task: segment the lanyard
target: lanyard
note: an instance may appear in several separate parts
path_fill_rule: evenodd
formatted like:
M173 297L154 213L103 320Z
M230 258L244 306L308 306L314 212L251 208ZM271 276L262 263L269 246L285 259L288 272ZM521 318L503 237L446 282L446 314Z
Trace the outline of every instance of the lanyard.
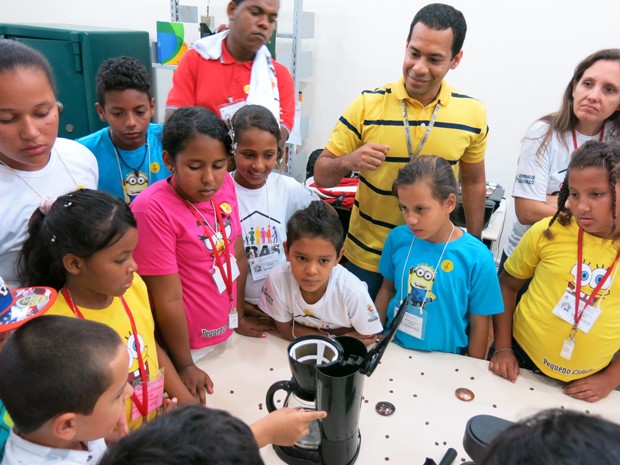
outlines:
M410 159L417 157L420 153L427 140L434 125L441 105L438 101L436 105L426 130L422 138L417 150L414 154L410 131L409 121L406 106L405 99L401 100L401 105L403 120L403 126L404 126L407 148Z
M575 334L580 321L587 307L591 304L595 297L611 274L620 257L620 251L619 249L613 262L592 292L586 299L583 309L579 311L580 298L581 292L582 257L583 237L584 232L582 228L579 228L578 240L577 263L576 284L575 301L574 324L570 334Z
M229 251L228 240L220 206L211 199L211 204L214 211L214 221L218 221L224 247L224 263L222 260L221 254L218 252L217 243L213 240L212 235L217 235L217 223L212 228L200 211L190 202L179 195L174 186L174 179L172 176L170 187L184 201L187 208L197 221L202 227L206 237L212 247L215 263L220 272L225 284L229 298L231 310L234 310L232 266Z
M572 129L572 136L574 148L574 150L577 150L578 148L577 138L575 129ZM599 134L599 142L602 142L604 137L604 128L605 130L604 124Z
M127 315L129 319L134 337L134 342L138 360L142 389L142 402L134 391L132 395L132 399L138 410L143 417L148 416L148 379L145 366L142 355L142 349L140 345L139 335L135 323L132 313L123 296L119 296ZM63 287L61 292L67 303L75 315L81 319L86 319L85 318L73 301L71 296L67 288Z
M151 163L150 148L147 136L145 143L146 147L144 156L139 165L135 168L129 165L120 155L118 150L111 137L111 130L109 129L109 136L115 153L120 179L121 188L122 188L126 203L130 203L129 195L126 190L126 181L121 168L121 162L137 176L144 163L147 159L146 173L147 177L147 186L151 185L150 184Z

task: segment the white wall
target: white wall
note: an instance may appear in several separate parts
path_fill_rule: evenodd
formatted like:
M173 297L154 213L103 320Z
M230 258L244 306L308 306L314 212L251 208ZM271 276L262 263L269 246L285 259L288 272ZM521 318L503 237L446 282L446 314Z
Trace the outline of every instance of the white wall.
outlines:
M620 9L617 0L591 0L587 2L575 0L522 0L518 2L483 0L445 0L465 13L469 29L460 66L448 75L449 82L462 92L482 100L487 106L491 130L487 155L487 179L503 184L510 191L521 138L528 125L539 116L557 109L564 88L577 62L596 49L620 46L617 26ZM399 78L409 24L416 11L426 3L402 0L304 0L304 10L315 12L315 38L306 42L303 47L314 52L313 77L301 85L304 95L304 113L310 117L310 135L305 147L307 152L324 146L339 115L361 90L380 86ZM2 0L0 21L28 23L66 23L148 30L154 39L155 20L169 20L169 0L108 0L96 2L89 0ZM289 32L293 0L282 0L280 31ZM224 22L226 0L211 0L211 14L215 14L217 22ZM182 4L199 5L203 15L207 1L180 0ZM510 211L506 227L508 231L513 218Z

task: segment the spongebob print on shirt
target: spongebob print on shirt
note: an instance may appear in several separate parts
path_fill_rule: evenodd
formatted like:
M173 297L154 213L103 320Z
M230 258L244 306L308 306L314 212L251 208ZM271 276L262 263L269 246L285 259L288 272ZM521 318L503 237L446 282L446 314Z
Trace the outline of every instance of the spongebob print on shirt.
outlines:
M583 310L583 314L578 323L578 329L588 334L588 332L599 316L601 312L599 306L603 298L608 294L612 280L610 276L602 284L601 282L607 272L607 268L588 262L584 260L581 267L581 276L577 276L578 272L578 267L576 263L569 272L573 279L568 282L566 290L553 311L554 314L568 323L572 326L575 322L575 311L577 279L580 279L580 311ZM597 286L600 286L588 306L584 308L585 303L597 288Z

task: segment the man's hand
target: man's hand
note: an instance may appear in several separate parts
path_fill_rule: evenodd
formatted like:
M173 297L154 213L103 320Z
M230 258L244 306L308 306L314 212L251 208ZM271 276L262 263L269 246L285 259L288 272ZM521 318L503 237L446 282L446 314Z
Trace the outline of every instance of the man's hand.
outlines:
M348 158L347 163L350 167L350 171L360 171L367 170L374 171L378 169L385 159L390 147L386 145L371 142L365 144L356 150L345 156Z

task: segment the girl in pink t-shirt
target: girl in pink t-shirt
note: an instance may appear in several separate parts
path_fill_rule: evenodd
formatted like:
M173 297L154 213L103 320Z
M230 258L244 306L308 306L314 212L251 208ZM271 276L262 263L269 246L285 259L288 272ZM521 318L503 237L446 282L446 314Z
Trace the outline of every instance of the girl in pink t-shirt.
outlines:
M171 358L181 377L190 391L205 401L205 391L212 393L213 385L208 375L193 363L204 356L210 348L226 340L237 326L243 334L246 323L242 307L237 313L238 290L243 296L247 264L243 248L237 200L232 179L227 173L227 163L230 151L230 140L227 127L223 121L205 108L187 107L177 110L165 124L162 141L164 162L172 174L168 179L157 182L141 193L131 205L137 220L140 237L135 256L153 303L158 329Z

